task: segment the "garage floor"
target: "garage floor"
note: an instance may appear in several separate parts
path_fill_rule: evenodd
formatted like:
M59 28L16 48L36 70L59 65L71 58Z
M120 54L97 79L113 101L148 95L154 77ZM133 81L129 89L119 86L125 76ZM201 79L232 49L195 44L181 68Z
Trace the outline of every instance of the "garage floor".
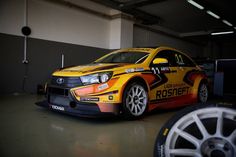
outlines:
M56 113L39 107L33 104L36 102L43 99L43 96L29 95L15 95L13 96L0 96L0 103L1 104L0 115L1 124L0 131L0 156L3 157L7 156L18 157L46 156L91 157L104 157L108 156L117 157L123 156L152 157L155 139L161 127L176 111L161 111L154 114L147 115L143 119L135 121L128 121L117 118L95 119L79 118Z

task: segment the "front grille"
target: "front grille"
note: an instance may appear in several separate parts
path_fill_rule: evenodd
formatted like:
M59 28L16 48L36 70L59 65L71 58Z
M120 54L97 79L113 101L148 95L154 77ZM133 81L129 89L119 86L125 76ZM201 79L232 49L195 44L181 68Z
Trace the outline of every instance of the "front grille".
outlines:
M71 88L78 87L83 85L79 77L63 77L53 76L51 80L51 85L53 85L61 87Z
M49 103L52 104L56 105L69 106L70 102L69 98L60 96L55 96L51 95L49 98Z
M69 94L69 89L65 89L52 87L49 87L48 89L48 93L51 94L64 96L68 96Z

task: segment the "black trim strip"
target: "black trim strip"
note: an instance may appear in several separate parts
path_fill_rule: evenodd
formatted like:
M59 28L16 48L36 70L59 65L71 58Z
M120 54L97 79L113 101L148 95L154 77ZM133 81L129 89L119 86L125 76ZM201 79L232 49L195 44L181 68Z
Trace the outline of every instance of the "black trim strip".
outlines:
M136 73L140 73L145 74L149 73L148 74L150 73L151 75L152 71L150 70L145 70L143 71L137 71L126 73L126 72L113 75L113 76L117 76L125 74Z
M161 74L154 75L156 76L156 78L151 85L150 88L152 91L155 87L156 88L161 85L166 84L164 83L168 82L168 78L164 75L166 74L161 73Z
M109 92L108 92L95 95L91 95L94 96L100 96L105 95L114 94L118 93L118 90L113 91Z
M183 80L185 83L191 86L195 85L194 84L193 80L190 79L191 75L196 74L204 74L204 72L203 71L195 70L191 70L187 72L184 77Z
M168 102L168 99L170 98L165 98L161 99L158 99L152 100L151 99L150 104L154 104L159 103Z

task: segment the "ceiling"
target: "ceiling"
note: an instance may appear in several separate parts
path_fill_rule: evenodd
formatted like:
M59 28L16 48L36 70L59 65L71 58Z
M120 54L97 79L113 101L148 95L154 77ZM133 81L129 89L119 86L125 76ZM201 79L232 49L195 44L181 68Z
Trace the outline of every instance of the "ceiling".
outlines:
M193 0L204 7L203 11L199 9L187 2L187 0L91 0L96 2L110 7L132 15L142 24L154 28L161 27L171 32L175 32L179 37L200 42L205 42L210 39L215 39L219 41L231 40L236 41L236 37L235 33L228 35L221 35L216 37L210 36L211 32L228 31L235 31L236 25L236 16L235 12L236 2L235 0ZM220 20L215 18L206 13L207 10L209 10L220 16ZM234 26L229 26L221 21L226 20Z

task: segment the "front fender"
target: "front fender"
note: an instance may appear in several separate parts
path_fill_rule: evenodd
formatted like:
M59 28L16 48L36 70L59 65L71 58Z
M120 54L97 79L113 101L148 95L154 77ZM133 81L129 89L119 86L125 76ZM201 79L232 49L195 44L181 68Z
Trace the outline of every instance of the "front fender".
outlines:
M148 94L150 90L150 84L156 79L154 75L152 73L148 74L150 73L145 74L141 73L137 73L133 74L125 74L121 76L123 77L120 77L118 83L116 85L117 87L115 88L119 89L119 96L122 102L123 94L125 89L129 83L136 82L136 81L144 84L146 89L147 89Z

